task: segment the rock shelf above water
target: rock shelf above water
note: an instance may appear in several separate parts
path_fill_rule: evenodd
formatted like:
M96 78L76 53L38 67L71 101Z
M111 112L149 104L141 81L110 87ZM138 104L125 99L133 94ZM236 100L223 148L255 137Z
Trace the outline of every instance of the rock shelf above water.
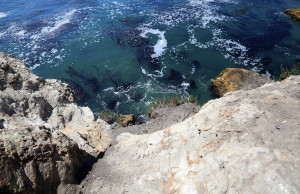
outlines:
M288 9L283 12L288 15L292 18L296 20L300 21L300 8L296 8L292 9Z

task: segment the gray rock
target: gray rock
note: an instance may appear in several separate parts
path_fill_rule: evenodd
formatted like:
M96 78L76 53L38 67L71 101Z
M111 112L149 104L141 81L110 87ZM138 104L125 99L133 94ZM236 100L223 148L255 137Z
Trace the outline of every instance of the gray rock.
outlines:
M206 193L300 193L300 123L299 119L300 105L300 77L293 76L284 81L266 84L253 90L228 93L220 99L212 100L205 104L197 114L183 121L151 134L135 135L128 133L120 134L117 138L117 144L108 150L103 158L95 164L90 174L84 181L83 187L76 192L91 193L181 193L187 194ZM277 130L274 126L280 123L281 130Z
M62 133L58 132L51 133L37 128L22 128L18 130L12 130L0 131L0 170L1 174L0 179L0 192L44 193L56 193L58 186L71 183L75 183L75 178L80 165L78 158L78 148L77 144L73 142Z
M104 152L111 142L110 133L110 126L104 122L99 120L95 120L93 113L88 107L80 107L76 105L73 92L68 85L57 80L41 78L31 73L22 61L12 56L0 52L0 161L0 192L47 193L55 193L59 190L63 190L71 184L76 183L75 178L78 170L86 160L77 154L84 153L84 156L91 157L97 157L100 153Z

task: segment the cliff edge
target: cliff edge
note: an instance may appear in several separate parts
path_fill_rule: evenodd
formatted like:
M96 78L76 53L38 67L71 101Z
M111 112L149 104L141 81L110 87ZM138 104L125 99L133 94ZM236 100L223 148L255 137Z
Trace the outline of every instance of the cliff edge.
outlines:
M147 126L136 126L130 129L138 134L145 130L151 134L136 135L122 132L122 127L113 133L117 135L116 142L109 148L112 131L111 126L100 120L95 120L90 108L76 106L74 95L68 85L55 80L41 78L31 73L21 61L10 55L0 54L0 193L110 193L182 193L186 194L203 193L300 193L300 123L299 119L300 105L300 76L293 76L281 82L268 83L255 89L242 91L228 92L221 98L210 101L201 107L200 111L195 115L190 107L183 107L187 112L178 115L177 123L170 126L162 122L167 119L161 118L155 125L156 129L149 130ZM93 167L87 176L79 176L87 158L96 157L103 156ZM165 109L159 115L166 115L173 109Z
M252 90L231 92L227 93L220 99L212 100L205 104L197 114L181 122L151 134L139 135L124 133L117 137L117 144L106 152L104 158L95 164L91 172L80 186L77 192L90 193L180 193L188 194L205 193L300 193L300 123L299 119L300 105L300 77L293 76L281 82L269 83Z
M68 85L52 79L44 79L31 73L22 61L13 56L0 53L0 174L0 192L47 193L56 193L59 186L76 183L76 178L80 172L79 171L89 157L95 158L107 149L111 142L110 133L110 126L103 121L99 120L95 120L92 111L86 107L80 107L76 105L74 95Z

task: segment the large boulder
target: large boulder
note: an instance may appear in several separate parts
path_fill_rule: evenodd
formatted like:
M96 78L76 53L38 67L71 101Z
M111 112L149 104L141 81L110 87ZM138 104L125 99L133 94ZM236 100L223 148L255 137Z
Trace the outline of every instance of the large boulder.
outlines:
M71 140L62 133L58 131L52 133L48 130L24 124L15 130L7 129L0 130L0 193L49 193L47 194L56 193L59 187L63 187L68 185L76 183L76 178L80 165L79 157L78 156L79 150L77 144Z
M292 18L296 20L300 21L300 8L296 8L294 9L288 9L283 12Z
M0 163L0 169L7 169L0 172L0 189L11 189L15 192L24 191L31 191L38 192L40 187L56 188L58 183L74 183L74 175L78 169L78 162L82 163L86 160L80 156L78 161L78 157L75 153L77 149L86 156L90 156L96 158L104 152L110 144L111 140L110 135L110 126L103 121L95 119L91 110L86 107L79 107L75 102L74 94L68 85L53 79L44 79L33 74L29 70L22 61L13 56L0 53L0 129L1 141L5 141L4 155L1 156L4 161ZM22 156L12 154L15 158L9 157L9 153L15 149L26 153L25 160L21 159ZM35 146L40 147L41 159L35 160ZM16 177L20 176L20 180L12 178L1 180L2 177L12 177L12 175L6 173L11 173ZM49 146L53 147L50 155L44 154L47 150ZM28 168L32 168L36 173L27 174ZM9 166L10 162L15 168ZM28 142L20 144L19 141L24 142ZM47 147L45 151L42 146ZM20 137L15 134L22 134ZM32 138L28 140L27 136Z
M182 193L186 194L207 193L300 193L300 125L299 121L300 103L300 77L293 76L281 82L269 83L253 90L228 93L225 97L210 101L201 108L200 112L184 121L151 134L137 135L126 133L121 134L117 138L118 143L106 152L104 158L94 165L90 175L84 181L82 193Z
M264 84L273 81L268 77L245 69L237 68L228 68L224 70L223 70L217 78L212 80L212 84L211 87L213 90L213 92L222 97L225 93L240 90L247 90L256 88Z

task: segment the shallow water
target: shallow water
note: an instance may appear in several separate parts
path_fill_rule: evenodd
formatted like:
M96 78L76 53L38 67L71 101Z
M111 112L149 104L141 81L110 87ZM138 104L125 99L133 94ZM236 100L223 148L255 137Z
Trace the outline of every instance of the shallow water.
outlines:
M178 93L184 97L191 95L198 96L201 105L214 97L209 90L210 80L215 77L226 67L238 67L250 69L263 73L269 73L273 76L278 77L280 64L292 66L300 57L300 23L293 20L283 14L283 10L300 6L300 2L296 0L254 0L250 1L236 0L119 0L112 1L108 0L73 0L67 1L35 0L31 1L19 0L12 1L2 0L0 4L0 50L17 56L26 62L33 72L43 77L59 79L71 85L77 92L81 98L80 104L89 106L95 113L106 107L123 114L128 113L143 114L148 105L155 97L172 96Z

